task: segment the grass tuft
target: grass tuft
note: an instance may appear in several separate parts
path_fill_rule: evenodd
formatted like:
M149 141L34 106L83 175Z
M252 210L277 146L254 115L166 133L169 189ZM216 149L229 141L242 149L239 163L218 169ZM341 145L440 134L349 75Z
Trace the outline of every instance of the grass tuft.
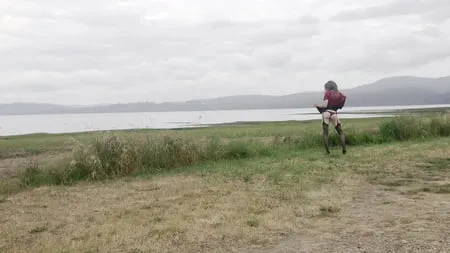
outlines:
M391 119L385 121L380 124L379 129L381 140L384 142L395 141L393 140L404 141L414 139L421 139L429 137L445 137L450 136L450 117L443 115L438 116L434 116L427 120L424 120L423 118L415 116L398 116Z
M322 205L319 210L320 210L320 215L323 216L330 216L335 215L335 214L340 212L341 211L340 207L336 206L328 205Z
M33 234L38 233L40 233L48 231L48 228L45 226L39 226L41 227L37 227L30 230L29 233Z
M442 116L436 116L432 117L429 124L431 133L434 136L450 136L450 116L445 116L440 115Z
M246 224L247 226L255 228L259 226L260 224L259 220L255 218L250 218L252 219L248 219L246 222Z
M448 183L446 184L434 184L423 188L424 193L425 192L429 192L439 194L450 194L450 184Z

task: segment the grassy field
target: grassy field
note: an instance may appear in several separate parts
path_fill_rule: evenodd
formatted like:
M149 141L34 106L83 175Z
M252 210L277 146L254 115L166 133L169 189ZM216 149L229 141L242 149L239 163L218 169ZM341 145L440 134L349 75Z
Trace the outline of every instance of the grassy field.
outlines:
M116 134L127 137L131 136L135 137L160 136L164 135L179 136L197 138L214 137L230 139L235 139L245 137L272 137L276 135L297 135L303 131L317 130L318 123L313 121L294 122L255 123L217 126L210 128L200 128L173 130L134 130L110 131ZM71 151L76 141L85 142L104 135L105 131L94 131L92 132L85 132L69 134L34 134L6 137L0 137L0 158L24 157L25 156L50 152ZM372 124L378 124L379 119L353 119L345 121L352 127L365 128L375 127Z
M445 235L450 223L450 180L450 118L443 113L432 117L405 117L390 119L345 120L344 125L350 150L345 156L338 149L338 140L335 132L330 135L333 148L331 155L325 155L322 145L320 122L287 122L215 127L202 129L159 131L136 130L107 133L85 133L62 135L30 135L1 139L0 184L0 252L337 252L377 252L448 252L450 242ZM281 251L290 247L293 251Z

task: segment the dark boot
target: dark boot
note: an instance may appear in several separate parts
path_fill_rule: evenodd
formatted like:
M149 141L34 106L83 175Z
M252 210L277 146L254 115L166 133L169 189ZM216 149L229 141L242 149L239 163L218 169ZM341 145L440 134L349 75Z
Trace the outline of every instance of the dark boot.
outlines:
M342 146L343 154L346 154L347 152L345 140L345 135L340 124L339 123L336 127L336 130L339 135L341 144Z
M328 138L329 139L328 135L329 131L329 126L327 124L323 124L323 139L325 150L327 154L330 154L329 147L329 142Z

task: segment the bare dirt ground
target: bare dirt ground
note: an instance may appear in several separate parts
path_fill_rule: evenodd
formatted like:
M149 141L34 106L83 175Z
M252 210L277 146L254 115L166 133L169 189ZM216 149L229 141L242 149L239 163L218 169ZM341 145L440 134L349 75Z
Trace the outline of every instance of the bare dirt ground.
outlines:
M332 253L380 253L421 252L445 253L450 252L450 198L448 194L421 193L417 195L402 194L401 192L387 190L382 187L367 185L361 189L359 196L345 206L336 217L318 220L312 224L311 228L299 234L294 235L278 244L265 249L245 249L240 252L263 253L311 253L315 252Z

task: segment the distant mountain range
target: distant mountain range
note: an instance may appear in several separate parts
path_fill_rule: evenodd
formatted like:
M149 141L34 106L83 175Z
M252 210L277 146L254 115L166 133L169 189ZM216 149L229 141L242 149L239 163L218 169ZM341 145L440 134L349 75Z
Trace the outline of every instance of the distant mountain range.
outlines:
M122 104L99 105L85 106L68 106L51 104L33 103L22 103L0 104L0 115L58 114L79 113L106 113L183 111L228 110L263 109L304 108L312 107L313 104L320 102L323 95L322 91L316 92L308 92L277 96L261 95L250 95L232 96L198 100L193 100L182 102L167 102L163 103L141 102ZM346 106L378 106L411 105L450 104L450 76L437 78L430 78L407 76L396 76L382 79L373 83L359 86L355 88L344 90L342 91L349 97Z

